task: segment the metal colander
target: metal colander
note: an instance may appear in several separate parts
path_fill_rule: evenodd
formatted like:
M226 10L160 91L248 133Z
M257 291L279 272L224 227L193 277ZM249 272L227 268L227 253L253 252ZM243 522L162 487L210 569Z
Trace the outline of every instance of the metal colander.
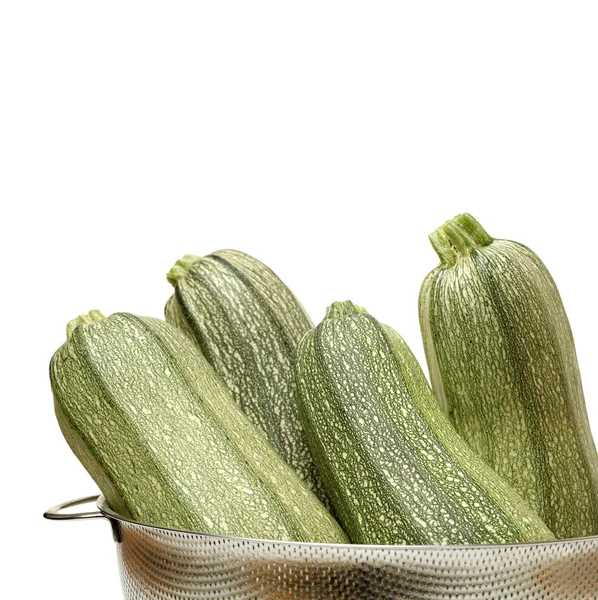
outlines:
M206 535L145 525L124 518L112 512L101 495L59 504L43 514L46 518L60 520L105 518L110 521L116 543L121 578L125 600L169 600L209 598L300 600L384 600L497 599L560 600L571 599L596 600L598 596L598 536L576 539L537 543L470 546L382 546L317 544L247 539ZM75 514L62 512L67 508L95 501L99 510Z

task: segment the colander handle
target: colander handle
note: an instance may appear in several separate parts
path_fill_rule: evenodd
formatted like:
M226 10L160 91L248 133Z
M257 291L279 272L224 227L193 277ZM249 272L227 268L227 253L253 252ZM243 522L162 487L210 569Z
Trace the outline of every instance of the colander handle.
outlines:
M95 495L82 498L61 503L47 510L43 515L46 519L55 520L74 520L87 519L108 518L101 511L97 510L88 512L72 513L64 513L62 511L68 508L85 504L97 502L99 495Z

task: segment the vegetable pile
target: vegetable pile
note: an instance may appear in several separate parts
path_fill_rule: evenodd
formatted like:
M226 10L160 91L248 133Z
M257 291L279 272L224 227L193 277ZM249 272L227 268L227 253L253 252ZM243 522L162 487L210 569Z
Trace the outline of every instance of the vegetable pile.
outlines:
M561 539L598 534L598 457L590 430L572 334L558 290L542 261L523 244L492 238L472 216L464 213L445 223L429 237L441 263L423 281L419 302L420 321L431 384L401 336L350 301L334 302L316 328L293 293L266 265L241 252L226 249L203 257L185 255L167 275L175 290L166 304L164 320L119 312L106 318L97 310L69 322L66 341L51 359L50 376L58 423L69 446L97 483L111 508L121 515L148 524L210 534L310 542L380 544L488 544Z

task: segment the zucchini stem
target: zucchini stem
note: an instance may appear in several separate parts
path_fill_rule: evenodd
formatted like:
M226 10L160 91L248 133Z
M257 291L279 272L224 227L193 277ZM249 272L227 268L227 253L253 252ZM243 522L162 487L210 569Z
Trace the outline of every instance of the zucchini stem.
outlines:
M446 222L446 223L434 231L429 237L431 244L438 255L442 264L452 266L456 264L458 258L468 256L475 247L487 246L494 240L474 217L467 213L463 213Z
M352 302L347 300L348 301L340 301L334 302L327 308L325 318L328 319L334 319L342 316L369 313L366 309L357 305Z
M68 341L71 337L74 330L80 325L85 325L90 324L99 323L103 322L106 318L99 310L92 310L87 313L79 316L74 319L70 320L67 324L66 332Z
M193 265L201 257L191 254L187 254L183 256L183 258L179 259L166 275L168 282L175 286L176 286L178 282L186 276Z

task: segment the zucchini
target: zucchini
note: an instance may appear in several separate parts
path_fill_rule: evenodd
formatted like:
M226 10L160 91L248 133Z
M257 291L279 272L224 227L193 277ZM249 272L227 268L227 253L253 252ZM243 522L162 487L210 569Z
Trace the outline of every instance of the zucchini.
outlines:
M296 369L302 415L310 446L342 526L352 542L372 544L472 544L514 542L552 539L553 535L528 504L476 455L458 435L438 405L417 360L399 335L350 302L331 304L324 320L302 339L297 352Z
M230 389L239 406L279 453L328 507L329 502L309 450L298 412L293 366L294 353L301 337L314 326L302 306L284 283L263 263L243 253L232 250L223 250L202 258L188 254L176 263L167 276L175 289L165 308L166 320L189 334Z
M56 351L51 361L50 374L58 422L69 445L100 487L111 507L119 513L144 523L206 533L258 538L326 542L344 542L346 537L337 523L303 482L272 448L236 406L227 388L192 342L182 332L160 320L120 312L106 319L95 311L68 324L68 341Z
M426 278L421 288L419 306L422 335L433 388L438 400L459 432L473 449L527 499L558 538L579 537L598 533L598 458L589 425L572 333L559 292L549 272L535 253L520 243L492 238L471 215L462 214L449 221L429 236L441 262Z

